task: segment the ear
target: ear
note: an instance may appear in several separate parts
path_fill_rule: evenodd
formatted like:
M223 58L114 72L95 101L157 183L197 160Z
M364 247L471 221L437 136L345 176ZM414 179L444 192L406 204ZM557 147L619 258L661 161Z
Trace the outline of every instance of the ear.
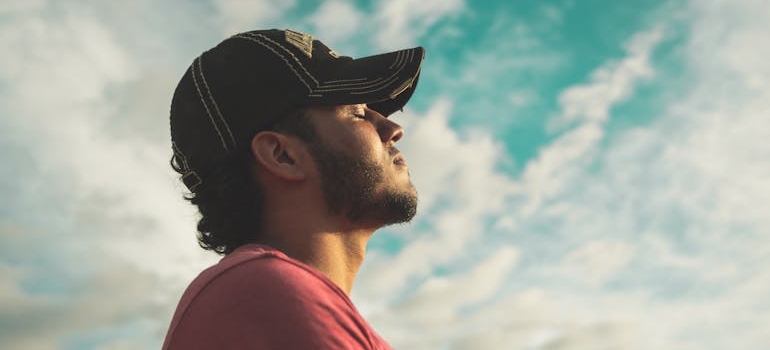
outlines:
M251 150L254 158L261 168L277 177L287 180L304 180L306 176L306 172L301 161L303 150L299 141L294 138L280 133L269 131L264 131L256 134L251 141Z

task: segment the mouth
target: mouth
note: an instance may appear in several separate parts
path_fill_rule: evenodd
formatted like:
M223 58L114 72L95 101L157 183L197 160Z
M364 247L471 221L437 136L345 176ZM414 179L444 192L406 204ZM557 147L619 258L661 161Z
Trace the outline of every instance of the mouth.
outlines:
M401 153L397 153L395 157L393 157L393 163L397 168L404 169L408 169L409 165L406 164L406 160L404 160L404 156L401 155Z
M391 156L393 160L393 164L394 164L399 167L407 167L407 164L403 156L397 148L393 147L388 150L389 155Z

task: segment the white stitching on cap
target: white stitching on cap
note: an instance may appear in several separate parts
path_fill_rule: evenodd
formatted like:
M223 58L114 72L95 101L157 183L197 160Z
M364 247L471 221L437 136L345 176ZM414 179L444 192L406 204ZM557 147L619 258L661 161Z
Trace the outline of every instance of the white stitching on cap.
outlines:
M386 85L394 79L395 75L392 75L386 79L379 78L373 81L372 83L364 85L352 87L348 86L333 86L315 90L318 91L325 92L345 90L353 91L360 90L365 90L373 88L379 86Z
M309 91L313 92L313 89L298 72L284 56L279 53L274 49L266 44L256 39L249 36L240 35L236 35L235 38L239 38L251 41L256 43L268 49L274 53L284 61L287 65L295 74L303 84L307 87Z
M394 62L389 67L390 70L397 66L397 70L386 79L384 84L380 78L370 81L365 78L329 81L319 84L318 80L313 76L296 56L288 49L279 43L261 34L247 33L235 35L232 38L242 38L257 43L268 49L281 58L300 80L309 90L308 96L319 97L323 97L317 92L327 92L343 90L360 90L358 91L350 91L351 94L363 94L378 91L384 89L404 68L412 59L413 54L412 50L406 51L399 51ZM316 88L312 88L286 57L262 41L263 40L269 42L279 47L291 57L315 84ZM339 84L338 82L356 81L365 80L360 84ZM375 86L380 86L372 90ZM362 90L369 88L368 90Z
M365 87L375 83L380 80L382 79L380 78L376 78L378 79L364 81L362 82L351 82L349 83L341 82L329 84L328 82L325 82L319 85L319 88L340 87L338 86L361 86Z
M263 40L271 43L277 46L284 51L293 58L294 62L299 65L308 77L313 80L314 84L317 86L319 85L318 81L313 74L308 71L302 64L300 60L287 48L279 43L264 35L261 34L245 33L244 32L245 36L236 36L238 37L247 38L253 41L257 42L255 37L261 38ZM281 57L296 73L298 73L284 55L277 52L268 46L264 43L259 43L270 49L277 55ZM308 84L307 85L312 90Z
M344 87L346 86L362 88L376 84L377 84L378 81L382 80L382 78L377 78L377 79L365 81L366 82L354 83L342 83L328 84L324 83L318 86L320 88L317 90L324 90L325 88Z
M390 85L390 81L394 80L397 75L403 70L408 63L412 61L412 53L411 50L408 54L409 57L407 59L399 60L402 62L398 65L400 66L391 76L387 78L388 83L382 85L378 88L363 92L351 92L351 94L360 94L373 92L381 90L388 86L389 83ZM397 61L399 61L398 58ZM392 65L393 66L396 64Z
M400 51L397 53L396 60L387 68L391 69L399 63L404 55L404 53L403 51Z
M397 62L391 65L391 67L396 66L403 66L408 64L408 63L413 61L413 57L412 57L414 53L413 51L409 51L407 52L402 52L402 54L398 57L397 58Z
M192 69L192 75L194 84L198 93L200 99L215 130L219 136L221 142L223 146L226 151L229 150L222 135L204 99L204 97L200 89L196 76L196 62L200 63L202 55L200 56L193 62Z
M364 94L373 92L381 90L388 86L392 83L398 78L396 77L391 77L390 79L386 80L381 84L379 84L368 89L359 89L353 90L348 93L352 94Z
M376 84L383 79L381 78L377 78L370 81L363 83L352 83L324 84L320 86L316 91L326 91L330 88L342 87L342 88L346 87L357 88L366 88Z
M172 148L176 156L177 155L178 155L182 162L182 166L184 171L187 172L189 171L189 165L187 161L186 157L179 147L178 147L174 141L172 141Z
M202 55L198 62L199 66L198 68L201 79L205 87L209 97L220 120L225 127L228 134L232 143L232 147L234 148L236 147L236 143L235 139L227 122L219 108L209 87L203 73L202 64Z
M313 40L312 36L308 34L288 29L284 30L285 36L285 41L292 45L296 47L304 54L309 58L312 58L313 44Z
M344 86L340 87L333 87L321 89L317 89L317 91L326 92L346 90L349 91L356 91L367 90L376 87L389 84L395 77L391 77L386 80L381 79L383 78L378 78L376 83L368 84L363 86L349 87Z
M412 53L411 51L406 55L410 56L406 59L402 59L406 56L400 51L395 62L391 67L398 66L398 68L389 77L385 78L385 82L377 82L380 78L371 82L371 83L360 86L358 86L354 89L344 88L337 88L317 89L320 91L328 92L332 91L347 90L358 90L356 91L350 91L351 94L363 94L378 91L385 88L405 67L411 60ZM367 90L361 91L361 90L369 88ZM379 88L374 89L377 85Z
M401 60L402 64L393 74L388 77L382 82L372 84L368 84L367 86L356 87L355 89L340 88L328 89L318 89L321 91L328 92L332 91L345 90L354 90L349 92L352 94L362 94L369 93L381 90L387 87L391 82L397 78L398 73L400 73L404 68L409 61Z
M355 79L350 79L332 80L324 82L326 83L333 83L344 82L348 82L365 81L369 79L367 78L357 78Z
M388 86L392 81L397 79L397 77L391 77L382 85L376 88L368 89L370 90L356 91L351 91L350 94L364 94L373 92L381 90Z
M330 84L338 81L327 81L320 85L318 91L331 91L344 90L342 89L330 89L336 87L351 86L355 86L355 89L363 89L370 88L381 84L377 83L384 78L378 78L364 83L356 84ZM400 66L402 67L398 68L396 74L402 70L404 65L408 64L412 60L407 60L403 59L408 55L411 56L412 52L398 51L396 57L396 58L392 64L387 69L392 69L395 67ZM368 80L365 78L361 79L355 79L358 80ZM392 75L386 79L392 78L394 76Z
M278 46L291 56L294 60L311 79L312 79L316 86L320 85L319 84L318 80L307 70L299 59L288 49L284 46L268 37L261 34L258 34L255 36L259 36L272 43Z

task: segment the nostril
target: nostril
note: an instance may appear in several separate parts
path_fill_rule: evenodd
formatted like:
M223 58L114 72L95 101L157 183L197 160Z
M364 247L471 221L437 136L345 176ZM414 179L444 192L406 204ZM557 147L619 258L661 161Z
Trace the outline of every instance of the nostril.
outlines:
M403 131L399 130L395 132L391 138L392 142L396 142L400 140L403 136Z
M391 122L390 126L392 127L390 140L394 143L398 141L402 138L404 133L403 129L399 124Z

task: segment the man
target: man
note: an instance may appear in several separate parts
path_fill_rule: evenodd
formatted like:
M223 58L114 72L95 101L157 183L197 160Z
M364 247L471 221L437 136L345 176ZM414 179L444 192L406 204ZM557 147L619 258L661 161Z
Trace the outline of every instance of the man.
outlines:
M394 145L403 135L402 127L385 117L404 107L416 87L424 50L420 47L357 59L341 56L309 35L289 30L264 30L237 34L196 58L177 86L171 106L172 165L190 191L189 199L202 214L198 226L200 246L226 255L219 263L201 273L183 294L165 339L163 349L387 349L391 348L366 323L348 297L371 235L382 226L409 221L416 213L417 197L409 178L406 162Z

